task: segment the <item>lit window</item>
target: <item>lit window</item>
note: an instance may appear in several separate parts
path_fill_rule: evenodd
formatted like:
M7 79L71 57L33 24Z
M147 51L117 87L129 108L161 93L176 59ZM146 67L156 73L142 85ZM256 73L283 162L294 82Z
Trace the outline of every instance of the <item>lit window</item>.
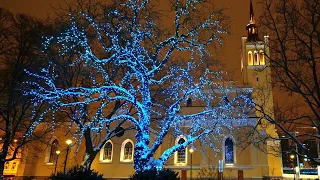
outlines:
M4 168L5 170L9 169L9 162L5 162Z
M126 143L124 151L124 160L131 160L133 155L133 147L132 143L128 142L129 143Z
M16 168L16 162L13 162L11 169L11 170L15 170Z
M56 162L57 158L57 156L56 152L58 149L59 143L57 139L54 139L56 140L52 141L50 149L50 154L49 158L48 163L52 163Z
M230 137L226 139L225 142L225 150L224 155L225 163L228 164L234 164L234 143L233 141Z
M113 145L111 141L108 141L101 150L100 155L100 161L105 162L110 162L112 161L113 149Z
M258 54L256 50L254 53L254 65L259 65L258 56Z
M126 140L122 143L121 152L120 160L123 162L132 162L133 160L134 148L133 150L134 145L133 147L133 142L129 139Z
M250 50L248 53L248 65L253 65L252 56L252 52Z
M263 51L260 51L259 55L260 65L265 65L265 62L264 55Z
M187 153L186 148L182 147L180 148L175 152L174 163L177 165L186 165L187 160L186 162ZM184 137L178 137L176 141L176 144L183 144L185 141Z

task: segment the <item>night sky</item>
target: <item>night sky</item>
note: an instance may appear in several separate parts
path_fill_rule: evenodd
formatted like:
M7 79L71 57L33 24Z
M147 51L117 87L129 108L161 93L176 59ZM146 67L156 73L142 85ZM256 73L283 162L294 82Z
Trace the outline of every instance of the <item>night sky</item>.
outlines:
M225 9L225 13L231 18L231 31L229 35L225 37L223 46L219 56L220 61L224 64L227 71L231 73L235 80L239 81L241 76L240 75L240 45L241 47L240 40L241 36L245 36L246 32L245 28L249 21L249 0L215 0L215 4L216 8L221 8ZM54 15L52 7L56 7L65 5L64 1L71 2L71 0L0 0L0 7L6 8L12 12L17 13L25 13L29 15L38 17L42 18ZM254 11L255 15L255 19L257 19L261 13L259 13L260 7L261 6L257 1L253 0ZM164 0L159 0L160 3Z

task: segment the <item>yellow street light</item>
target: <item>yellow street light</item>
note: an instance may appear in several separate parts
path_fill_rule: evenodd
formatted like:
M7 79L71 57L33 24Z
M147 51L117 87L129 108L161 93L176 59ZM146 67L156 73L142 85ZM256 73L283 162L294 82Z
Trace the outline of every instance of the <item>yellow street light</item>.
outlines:
M68 139L67 141L66 139L66 143L69 147L70 144L72 144L72 140Z
M295 156L292 154L290 156L291 159L294 159Z
M57 156L58 155L61 153L58 149L56 152Z
M195 152L194 151L194 149L190 148L189 151L191 153Z

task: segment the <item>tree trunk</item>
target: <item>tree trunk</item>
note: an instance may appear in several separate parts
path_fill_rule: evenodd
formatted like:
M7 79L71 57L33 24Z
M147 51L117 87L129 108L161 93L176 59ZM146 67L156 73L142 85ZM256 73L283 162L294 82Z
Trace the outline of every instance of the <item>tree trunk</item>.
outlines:
M149 136L144 132L137 130L135 137L136 137L136 142L140 142L138 143L136 143L134 151L134 169L138 172L142 172L156 167L152 167L153 163L154 165L153 155L149 148Z
M87 169L90 169L91 166L93 161L94 160L96 156L99 151L95 151L93 145L91 136L91 132L90 129L87 129L84 134L85 140L86 151L85 154L84 159L82 163L82 166Z
M3 156L0 156L1 160L0 160L0 180L3 180L4 170L5 161L2 160L3 158L4 160Z
M5 160L7 156L10 142L7 140L5 140L2 147L2 152L0 152L0 180L4 179L3 178L4 170Z
M90 153L88 153L86 152L83 162L82 161L82 166L86 169L90 169L93 161L94 160L96 156L99 151L94 151Z

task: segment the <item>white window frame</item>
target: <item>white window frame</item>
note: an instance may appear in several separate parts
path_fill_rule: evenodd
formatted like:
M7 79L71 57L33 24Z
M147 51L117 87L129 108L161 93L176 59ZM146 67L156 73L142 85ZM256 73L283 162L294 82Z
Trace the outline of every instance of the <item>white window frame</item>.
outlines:
M51 148L53 141L56 140L58 141L58 145L59 145L59 141L60 142L58 138L54 136L54 137L51 138L50 143L47 147L45 155L44 163L47 165L53 165L56 163L54 162L49 162L50 158Z
M178 162L178 151L175 151L174 156L174 165L181 166L187 165L188 155L187 146L185 149L185 161L184 163ZM175 145L178 144L178 143L181 138L185 140L185 141L187 140L185 136L181 135L177 137L175 141Z
M108 140L104 145L100 151L100 162L107 163L111 163L113 158L113 154L114 146L113 142L110 140ZM107 143L111 143L111 147L112 145L111 150L111 158L109 159L104 159L104 154L105 146Z
M131 139L127 139L124 141L123 142L121 146L120 157L120 162L133 162L134 150L134 144L132 140ZM124 153L125 149L125 146L129 141L132 145L132 158L130 159L124 159L124 155L125 151Z
M222 145L223 155L223 160L226 166L234 166L236 163L236 143L233 137L231 136L227 136L223 139L222 143L223 141ZM233 158L234 162L232 163L227 163L225 157L225 143L228 138L232 138L231 139L233 143Z

